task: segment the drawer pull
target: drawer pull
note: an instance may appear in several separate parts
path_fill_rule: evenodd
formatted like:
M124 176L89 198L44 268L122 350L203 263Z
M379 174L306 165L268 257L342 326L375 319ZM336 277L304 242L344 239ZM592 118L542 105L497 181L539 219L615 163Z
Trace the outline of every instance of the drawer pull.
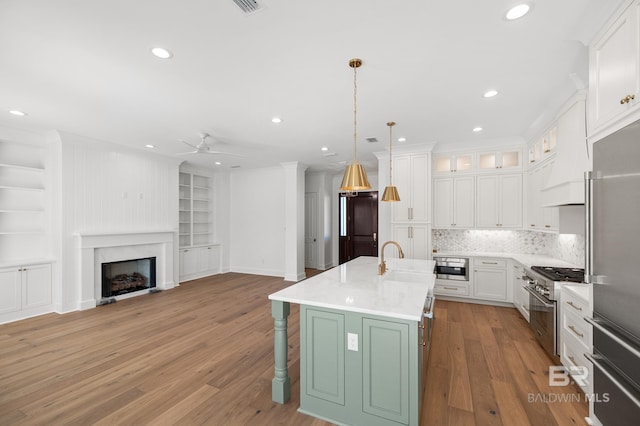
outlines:
M443 288L447 290L452 290L456 291L459 289L455 287L451 287L445 286Z
M577 363L574 357L572 356L567 356L567 357L571 362L573 364L577 366Z
M571 301L567 301L566 303L570 306L579 311L582 311L582 308L578 306L577 306Z
M483 261L482 264L485 264L496 265L499 263L497 262L489 262Z
M584 334L579 332L573 325L569 325L568 328L575 334L581 338L584 338Z
M635 99L635 95L631 94L632 95L628 95L620 100L620 104L623 104L628 103L632 100Z

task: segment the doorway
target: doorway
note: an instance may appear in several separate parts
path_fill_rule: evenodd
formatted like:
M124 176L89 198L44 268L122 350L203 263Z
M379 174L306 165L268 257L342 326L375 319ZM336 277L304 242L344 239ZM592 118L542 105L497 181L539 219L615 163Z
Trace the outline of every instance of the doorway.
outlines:
M372 191L370 192L360 192L353 196L339 193L339 263L341 264L360 256L378 256L378 247L377 243L378 231L378 191Z

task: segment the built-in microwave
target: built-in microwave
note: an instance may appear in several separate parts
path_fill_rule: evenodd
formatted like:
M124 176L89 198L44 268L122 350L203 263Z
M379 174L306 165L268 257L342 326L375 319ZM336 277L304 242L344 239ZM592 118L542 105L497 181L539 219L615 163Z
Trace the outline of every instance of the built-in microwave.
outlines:
M446 257L434 256L436 278L448 280L469 281L469 258L451 257Z

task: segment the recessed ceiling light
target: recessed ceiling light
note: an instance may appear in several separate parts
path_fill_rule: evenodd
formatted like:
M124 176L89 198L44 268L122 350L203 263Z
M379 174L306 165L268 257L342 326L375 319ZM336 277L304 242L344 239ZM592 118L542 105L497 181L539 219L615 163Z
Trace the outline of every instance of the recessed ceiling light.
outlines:
M222 163L218 161L217 161L213 164L217 165L221 165Z
M474 129L473 127L473 132L480 132L484 129L481 127L475 127Z
M16 116L25 116L28 114L24 112L19 110L9 110L9 113Z
M321 147L321 151L328 151L329 148L325 146L323 147Z
M483 97L488 98L490 98L496 96L498 93L498 91L494 90L490 90L486 92L485 92L483 96Z
M520 18L527 14L530 10L530 5L528 4L520 4L513 7L507 12L505 16L507 20L515 20Z
M151 52L157 57L163 59L168 59L173 57L173 54L169 51L163 48L159 47L151 48Z
M282 122L282 119L278 117L275 117L271 119L272 123L274 123L278 124Z
M402 137L401 137L396 140L399 142L405 142L406 140L406 138Z
M151 144L146 144L145 147L153 149L151 148L155 148L155 145Z

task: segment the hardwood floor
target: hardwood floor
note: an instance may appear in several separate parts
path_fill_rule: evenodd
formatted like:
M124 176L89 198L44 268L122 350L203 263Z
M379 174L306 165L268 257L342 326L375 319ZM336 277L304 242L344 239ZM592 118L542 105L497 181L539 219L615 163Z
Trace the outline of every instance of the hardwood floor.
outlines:
M0 424L5 425L115 425L172 424L239 425L330 425L323 421L298 413L299 393L299 308L293 304L289 321L289 360L292 389L291 401L283 405L271 402L271 380L273 376L273 324L267 295L291 284L279 278L230 273L187 282L175 289L125 300L93 309L64 315L51 314L0 326ZM515 309L437 301L432 351L429 361L422 425L524 425L581 425L587 413L586 403L528 402L528 394L545 395L578 391L572 388L550 388L547 384L547 369L550 362Z

